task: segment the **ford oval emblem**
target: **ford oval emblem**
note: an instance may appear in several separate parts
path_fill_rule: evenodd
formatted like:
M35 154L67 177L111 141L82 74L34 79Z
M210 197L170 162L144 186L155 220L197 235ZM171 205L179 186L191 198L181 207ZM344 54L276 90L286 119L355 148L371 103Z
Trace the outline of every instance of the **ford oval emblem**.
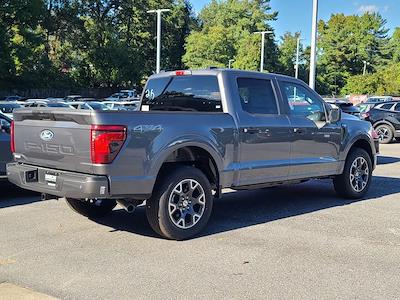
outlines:
M52 140L53 136L54 138L54 133L50 130L46 129L42 131L41 130L40 137L43 141L48 141Z

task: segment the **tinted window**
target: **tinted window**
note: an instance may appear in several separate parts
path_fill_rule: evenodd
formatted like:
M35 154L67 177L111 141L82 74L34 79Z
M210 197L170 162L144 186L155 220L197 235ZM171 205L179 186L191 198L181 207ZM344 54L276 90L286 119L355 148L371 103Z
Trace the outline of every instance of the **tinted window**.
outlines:
M313 121L324 121L326 120L324 103L304 87L298 84L287 82L280 82L280 86L284 97L288 102L290 109L291 115L303 116Z
M400 112L400 103L398 103L397 105L396 103L395 110L395 111Z
M278 114L278 110L275 95L270 80L259 79L243 78L239 78L237 81L242 109L247 112L255 114Z
M394 103L390 103L388 104L384 104L380 106L381 109L390 110L392 108L393 104Z
M215 76L191 75L189 76L181 76L156 78L149 80L143 97L142 106L142 110L156 110L179 111L222 112L221 97L217 77Z

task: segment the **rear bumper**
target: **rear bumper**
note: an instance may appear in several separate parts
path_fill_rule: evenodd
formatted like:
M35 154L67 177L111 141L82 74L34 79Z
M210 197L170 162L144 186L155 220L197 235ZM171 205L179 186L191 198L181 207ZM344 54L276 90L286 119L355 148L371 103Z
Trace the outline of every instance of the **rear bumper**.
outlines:
M14 184L22 188L42 193L53 195L60 197L65 197L81 199L108 198L110 197L109 186L109 181L107 176L90 175L86 174L50 169L18 163L9 163L7 166L7 172L8 180ZM26 176L27 172L37 170L37 181L33 182L28 182ZM50 181L46 181L46 174L52 175L54 180Z

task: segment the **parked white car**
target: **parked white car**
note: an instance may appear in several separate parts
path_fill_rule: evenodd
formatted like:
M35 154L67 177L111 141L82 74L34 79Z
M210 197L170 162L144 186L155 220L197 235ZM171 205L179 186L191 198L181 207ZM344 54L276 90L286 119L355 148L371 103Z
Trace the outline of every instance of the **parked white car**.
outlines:
M66 103L71 107L76 109L93 110L109 110L109 109L104 103L100 102L90 101L92 102L87 102L73 101L75 102Z
M122 110L137 111L139 108L139 101L103 101L102 103L106 105L110 110Z
M110 97L105 98L106 101L139 101L139 96L136 90L132 89L134 90L121 90L120 92L112 94Z

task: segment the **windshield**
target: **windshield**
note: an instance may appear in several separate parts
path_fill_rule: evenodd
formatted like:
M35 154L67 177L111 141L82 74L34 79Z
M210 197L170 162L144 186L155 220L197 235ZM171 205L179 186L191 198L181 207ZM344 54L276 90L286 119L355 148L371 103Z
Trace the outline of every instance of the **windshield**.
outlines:
M221 96L217 77L209 75L192 75L188 76L161 77L152 79L149 80L144 93L142 104L142 111L153 110L180 111L216 112L222 112Z
M3 113L12 113L14 109L21 108L21 106L17 104L0 104L0 111Z

